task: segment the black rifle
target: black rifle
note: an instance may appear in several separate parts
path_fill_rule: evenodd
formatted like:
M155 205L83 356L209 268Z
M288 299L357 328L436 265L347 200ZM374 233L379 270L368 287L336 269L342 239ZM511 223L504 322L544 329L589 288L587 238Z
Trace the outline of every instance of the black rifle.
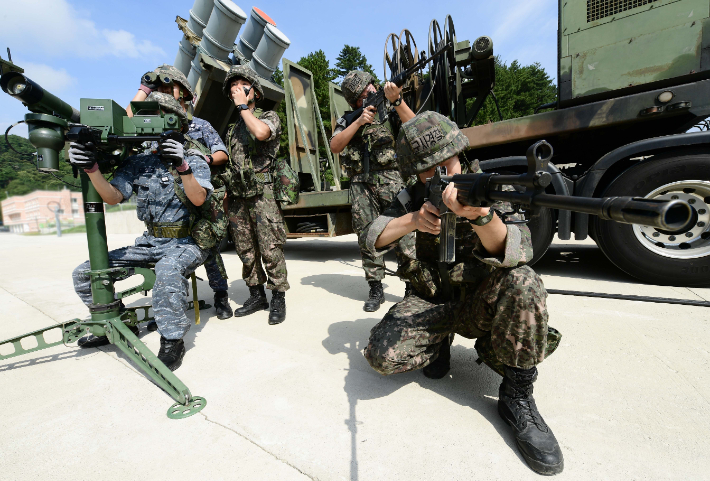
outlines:
M351 112L345 114L343 117L346 123L346 127L350 125L361 116L365 108L369 106L374 106L377 111L380 123L384 123L387 119L387 113L384 108L384 103L385 97L383 84L376 92L370 92L367 97L363 101L361 107ZM428 58L422 58L411 67L403 72L393 77L390 81L398 87L402 87L410 76L424 65L448 50L452 47L452 43L448 43Z
M347 127L349 126L360 117L365 109L370 106L374 106L377 112L380 125L386 121L389 114L385 111L385 106L384 101L386 97L384 93L384 86L381 86L376 92L370 92L367 97L363 99L362 106L354 111L347 113L343 116ZM448 50L453 45L449 42L428 58L422 58L411 67L405 71L393 77L390 81L399 87L402 87L409 77L420 68L427 63ZM365 174L369 173L370 150L365 150L363 161L363 170Z
M594 198L566 196L545 193L545 188L551 183L552 177L546 169L553 152L551 145L543 140L530 146L527 151L528 172L518 175L507 175L491 173L460 174L449 176L443 175L442 169L438 167L434 176L426 181L425 198L440 210L441 225L439 257L441 262L454 262L456 216L443 202L442 195L445 188L452 182L457 190L457 199L463 206L488 207L498 201L508 202L514 207L511 212L496 212L506 224L527 223L533 209L544 207L596 215L601 219L630 224L637 224L651 226L664 231L681 232L687 229L692 217L692 210L686 202L679 200L666 201L631 197L616 197ZM503 185L523 188L523 192L499 190ZM523 214L526 220L507 219L514 214Z

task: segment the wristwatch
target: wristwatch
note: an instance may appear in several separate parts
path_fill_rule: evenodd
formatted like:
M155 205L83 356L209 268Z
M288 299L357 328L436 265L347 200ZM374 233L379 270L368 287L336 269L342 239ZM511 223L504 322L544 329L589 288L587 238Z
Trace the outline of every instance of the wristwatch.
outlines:
M396 101L391 103L392 106L396 107L400 105L401 105L402 101L402 97L400 96Z
M249 109L248 105L244 104L241 104L236 106L237 112L239 113L243 110L249 110Z
M191 167L187 166L189 167L184 171L177 171L180 176L184 176L192 174L193 172L191 168Z
M208 165L212 165L214 161L213 156L211 154L207 154L206 156Z
M493 218L494 212L492 208L486 216L481 216L475 219L470 221L473 225L480 226L484 226L490 222Z

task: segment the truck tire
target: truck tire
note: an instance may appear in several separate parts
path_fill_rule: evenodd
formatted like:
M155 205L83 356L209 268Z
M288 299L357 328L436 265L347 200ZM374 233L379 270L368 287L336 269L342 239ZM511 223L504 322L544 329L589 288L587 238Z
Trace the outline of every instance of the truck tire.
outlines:
M531 232L531 238L533 246L533 259L526 264L531 266L540 260L550 246L554 236L554 216L551 208L541 208L538 214L533 216L528 224Z
M642 281L653 284L692 287L710 286L710 154L699 150L678 154L664 154L638 164L619 175L605 190L601 196L633 196L660 199L680 199L689 202L694 212L693 221L685 232L675 233L663 232L647 226L634 226L591 218L590 228L598 245L606 256L619 268Z

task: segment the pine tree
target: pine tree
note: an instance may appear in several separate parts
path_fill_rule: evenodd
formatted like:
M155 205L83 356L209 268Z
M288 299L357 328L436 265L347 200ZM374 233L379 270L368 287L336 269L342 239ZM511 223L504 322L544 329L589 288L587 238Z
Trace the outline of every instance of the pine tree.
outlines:
M362 70L371 74L374 77L376 85L381 83L374 71L372 65L368 63L366 58L362 53L359 47L351 46L346 44L341 51L336 60L334 72L335 72L335 78L344 78L350 70Z

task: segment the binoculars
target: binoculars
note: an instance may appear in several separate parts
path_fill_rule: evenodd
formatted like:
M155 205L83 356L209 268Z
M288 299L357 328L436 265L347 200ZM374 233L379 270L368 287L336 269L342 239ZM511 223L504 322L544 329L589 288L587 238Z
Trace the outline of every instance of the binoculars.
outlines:
M173 81L170 77L164 74L160 74L153 72L148 72L144 74L142 79L144 84L151 85L156 87L160 85L165 85L167 86L172 85Z

